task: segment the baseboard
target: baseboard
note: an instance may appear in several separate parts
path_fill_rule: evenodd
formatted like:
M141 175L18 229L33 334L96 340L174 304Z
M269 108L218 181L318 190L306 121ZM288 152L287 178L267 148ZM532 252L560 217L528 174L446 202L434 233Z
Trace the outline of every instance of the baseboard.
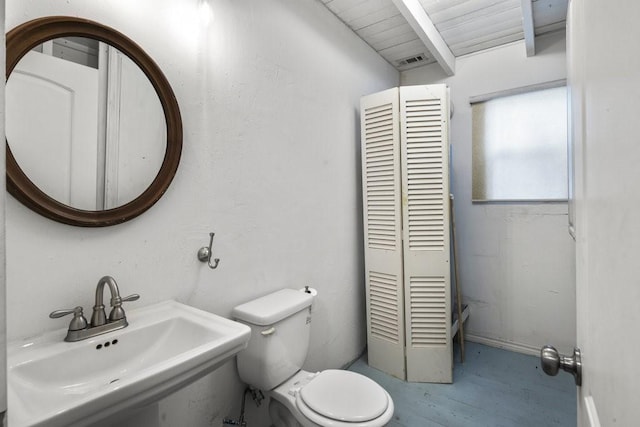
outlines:
M464 336L465 341L473 342L497 348L500 348L519 353L536 356L540 356L540 348L528 345L489 338L469 333L465 331ZM346 369L367 353L367 346L362 351L358 357L343 365L341 369Z
M343 365L342 366L340 369L342 370L346 370L354 363L366 354L367 350L367 346L365 346L358 356L354 359L350 361Z
M490 338L480 336L468 333L465 330L464 338L469 341L493 347L500 348L528 355L539 356L540 352L540 348L534 347L529 345L511 342Z

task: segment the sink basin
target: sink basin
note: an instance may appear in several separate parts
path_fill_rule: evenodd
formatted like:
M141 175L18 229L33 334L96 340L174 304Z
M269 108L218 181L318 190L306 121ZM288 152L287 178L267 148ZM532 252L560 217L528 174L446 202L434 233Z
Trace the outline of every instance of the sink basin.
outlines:
M155 305L127 311L128 327L78 342L63 342L67 330L60 330L45 334L29 341L8 343L8 385L9 423L10 427L33 426L87 426L117 413L149 404L173 392L218 367L246 346L250 336L249 326L173 301L166 301Z

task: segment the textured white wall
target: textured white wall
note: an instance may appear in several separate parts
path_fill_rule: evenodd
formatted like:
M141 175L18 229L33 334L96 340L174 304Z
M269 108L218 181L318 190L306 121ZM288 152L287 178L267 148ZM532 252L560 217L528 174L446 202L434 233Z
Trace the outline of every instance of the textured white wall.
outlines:
M68 319L52 320L47 317L51 310L81 305L90 310L97 280L106 273L115 277L123 294L140 293L140 301L128 304L131 309L171 298L227 317L235 305L283 287L315 286L321 292L314 313L311 348L306 367L309 371L340 366L357 357L365 346L365 331L358 109L360 96L398 85L400 75L315 0L154 0L89 2L81 0L58 2L11 0L7 1L7 30L33 18L49 15L70 15L96 20L128 35L154 58L174 88L184 121L184 150L177 176L164 197L148 212L126 224L98 229L69 227L38 216L8 196L6 217L7 241L8 335L12 340L67 326ZM235 363L230 364L161 402L159 418L162 427L220 425L223 417L238 415L242 386L235 373ZM208 231L216 231L213 253L222 260L217 270L208 269L196 259L197 249L208 243ZM249 419L252 426L268 425L263 411ZM202 4L208 5L212 13L208 16Z
M0 412L5 411L7 407L6 380L6 352L4 351L6 344L6 271L5 206L6 193L1 191L0 198L0 350ZM5 42L4 35L5 21L4 17L5 11L4 5L4 0L0 0L0 34L2 34L0 52L0 68L4 70L5 64ZM4 100L5 86L0 84L0 99L4 101L0 103L0 138L5 139L5 105ZM6 180L5 167L5 150L0 150L0 188L4 188ZM0 418L0 427L2 424L2 418Z
M574 243L568 233L567 204L471 204L471 116L469 97L566 78L566 53L564 32L536 38L537 55L528 59L522 42L458 58L455 76L446 77L436 64L401 73L402 85L437 83L447 83L451 89L451 98L456 110L451 122L452 162L452 190L455 197L455 207L460 276L464 296L462 300L472 308L466 331L471 339L524 352L537 353L542 345L549 343L565 348L575 345L575 270Z

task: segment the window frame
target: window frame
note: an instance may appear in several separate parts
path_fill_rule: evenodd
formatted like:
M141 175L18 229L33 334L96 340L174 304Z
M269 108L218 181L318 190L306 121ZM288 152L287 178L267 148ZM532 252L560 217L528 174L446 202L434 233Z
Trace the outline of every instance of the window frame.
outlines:
M476 146L472 128L471 142L472 160L471 182L472 190L472 203L477 204L529 204L552 203L567 203L571 195L571 189L567 189L566 197L562 198L505 198L501 199L495 198L475 198L474 194L476 191L475 186L480 184L476 183L475 156ZM469 99L469 103L472 108L471 116L472 124L474 119L474 115L473 108L474 104L484 103L495 99L561 87L567 87L567 104L568 106L569 89L566 79L560 79L542 83L514 88L471 97ZM569 127L567 123L567 148L569 143L570 131ZM567 176L570 181L570 171L567 167ZM567 121L569 112L567 106ZM569 160L569 152L566 159ZM567 182L567 187L571 184Z

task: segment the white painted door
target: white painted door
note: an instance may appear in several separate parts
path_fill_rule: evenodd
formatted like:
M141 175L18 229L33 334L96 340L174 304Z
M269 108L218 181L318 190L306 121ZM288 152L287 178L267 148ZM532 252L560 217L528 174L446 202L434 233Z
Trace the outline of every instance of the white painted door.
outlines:
M400 87L402 206L405 312L406 365L408 382L425 382L452 383L453 377L451 322L449 214L448 133L449 105L446 84Z
M105 146L105 208L109 209L124 205L139 196L152 182L161 167L166 150L166 126L164 114L158 97L148 78L133 61L113 47L108 47L107 104Z
M77 208L91 210L96 210L98 90L98 70L33 51L23 57L13 71L6 85L6 135L13 154L21 168L40 189L58 201Z
M640 308L640 56L638 52L640 4L635 0L619 1L615 5L599 0L572 0L569 7L568 24L568 79L570 98L571 131L574 145L576 266L577 330L577 346L582 349L583 379L582 386L578 388L578 426L634 426L640 423Z
M402 232L401 195L399 126L398 87L364 97L361 100L361 120L363 203L365 238L365 272L367 319L368 363L373 367L401 379L406 379L405 360L405 347Z
M443 84L400 87L363 97L361 103L362 167L367 313L368 363L373 367L402 379L417 382L452 382L451 310L450 295L448 149L448 130L449 108L447 87Z

